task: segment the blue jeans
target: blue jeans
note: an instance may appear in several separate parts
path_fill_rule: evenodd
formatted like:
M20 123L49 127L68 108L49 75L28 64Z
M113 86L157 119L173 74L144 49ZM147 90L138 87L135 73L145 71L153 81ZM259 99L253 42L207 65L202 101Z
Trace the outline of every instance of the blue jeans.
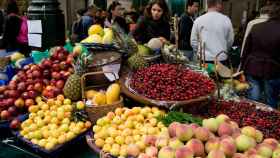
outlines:
M280 78L268 80L254 77L249 75L247 75L246 78L250 85L250 89L248 91L248 98L259 102L261 101L261 96L263 92L264 94L264 99L265 103L273 108L277 108L278 101L278 97L280 93Z

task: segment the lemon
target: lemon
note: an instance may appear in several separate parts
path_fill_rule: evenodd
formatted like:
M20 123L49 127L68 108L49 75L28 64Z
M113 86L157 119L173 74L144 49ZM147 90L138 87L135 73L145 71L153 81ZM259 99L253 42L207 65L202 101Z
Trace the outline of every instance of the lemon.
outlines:
M88 33L89 36L97 34L101 36L105 35L104 34L104 31L102 27L99 25L93 25L89 28Z
M94 97L92 100L93 104L96 105L102 105L106 104L106 97L105 93L102 92L98 92Z

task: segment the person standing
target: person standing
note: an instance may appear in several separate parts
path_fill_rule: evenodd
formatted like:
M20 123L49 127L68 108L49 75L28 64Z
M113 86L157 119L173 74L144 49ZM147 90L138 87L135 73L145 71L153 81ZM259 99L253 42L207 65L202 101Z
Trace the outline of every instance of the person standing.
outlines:
M191 44L194 51L194 52L198 52L200 42L202 42L202 45L205 44L205 57L206 63L213 63L215 59L216 55L222 51L229 51L234 41L234 33L232 24L230 19L226 16L221 13L223 9L223 7L222 0L207 0L208 9L207 13L201 16L195 20L192 30L191 37ZM227 60L227 56L226 55L222 55L217 59L222 62Z
M155 38L159 38L163 40L163 41L170 40L170 32L171 32L170 28L169 19L170 19L169 10L165 0L152 0L148 5L145 10L144 15L144 17L141 17L137 24L135 31L134 30L133 35L137 42L142 43L146 43L150 41L150 39Z
M246 40L253 26L260 23L267 21L269 18L270 7L268 6L264 6L262 9L261 7L260 16L253 20L248 23L245 33L244 38L242 45L241 56L242 56L244 49L244 45L245 47Z
M26 16L20 17L19 14L19 10L17 4L15 0L11 0L8 2L7 9L7 17L5 18L5 22L3 38L3 45L7 52L18 51L22 53L27 56L29 56L30 51L30 47L28 45L28 33L27 22L27 18Z
M193 51L192 47L190 43L191 33L195 16L195 15L198 11L199 7L199 0L189 0L186 5L186 12L180 17L179 26L179 49L183 51L187 58L188 57L191 61L193 58Z
M264 92L264 102L273 108L277 108L278 97L280 93L280 56L279 52L280 48L280 32L278 31L280 27L280 1L271 1L271 12L267 21L254 25L252 29L247 38L241 60L241 68L245 72L246 78L250 85L250 89L248 91L248 98L252 100L258 101L262 101L261 97Z
M121 17L122 15L122 10L121 3L118 2L118 1L114 1L109 5L108 10L108 14L109 14L105 22L105 26L107 27L111 27L114 22L116 17Z
M83 29L82 28L82 16L85 14L86 10L84 9L80 9L76 11L76 19L77 17L76 22L75 20L72 26L71 39L71 40L73 43L78 42L80 42L82 39L83 38L81 34L79 33L81 33Z
M97 9L96 7L92 5L93 6L89 6L83 16L82 16L80 21L81 25L81 29L78 33L78 36L80 40L84 39L88 37L88 29L95 23L95 19L94 19Z

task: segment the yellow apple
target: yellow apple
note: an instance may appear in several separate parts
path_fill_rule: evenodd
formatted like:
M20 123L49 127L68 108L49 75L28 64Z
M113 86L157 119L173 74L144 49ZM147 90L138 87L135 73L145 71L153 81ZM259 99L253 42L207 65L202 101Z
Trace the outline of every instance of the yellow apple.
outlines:
M66 141L66 135L62 134L64 135L60 135L58 138L58 143L60 144L64 144Z
M111 148L111 144L104 144L103 148L101 149L106 152L110 152Z
M67 98L67 100L66 98L63 102L64 105L71 105L71 100Z
M78 110L82 110L85 109L85 103L81 101L78 101L76 105L76 107Z
M95 144L99 147L102 148L105 143L105 141L104 140L99 138L100 139L95 140Z
M39 139L38 145L42 147L44 147L45 146L47 142L46 139L41 139L40 141Z
M123 136L118 136L115 138L115 142L120 145L124 144L125 140Z

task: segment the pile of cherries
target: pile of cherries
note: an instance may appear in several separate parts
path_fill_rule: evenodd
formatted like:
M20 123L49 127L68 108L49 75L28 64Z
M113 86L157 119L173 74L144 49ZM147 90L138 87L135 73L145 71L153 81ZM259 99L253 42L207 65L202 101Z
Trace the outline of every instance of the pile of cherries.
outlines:
M215 90L215 83L209 78L201 73L195 72L183 66L178 65L166 64L158 64L145 68L141 69L135 72L132 76L130 85L137 93L146 97L150 99L164 101L181 101L188 100L196 98L207 95L211 93Z

